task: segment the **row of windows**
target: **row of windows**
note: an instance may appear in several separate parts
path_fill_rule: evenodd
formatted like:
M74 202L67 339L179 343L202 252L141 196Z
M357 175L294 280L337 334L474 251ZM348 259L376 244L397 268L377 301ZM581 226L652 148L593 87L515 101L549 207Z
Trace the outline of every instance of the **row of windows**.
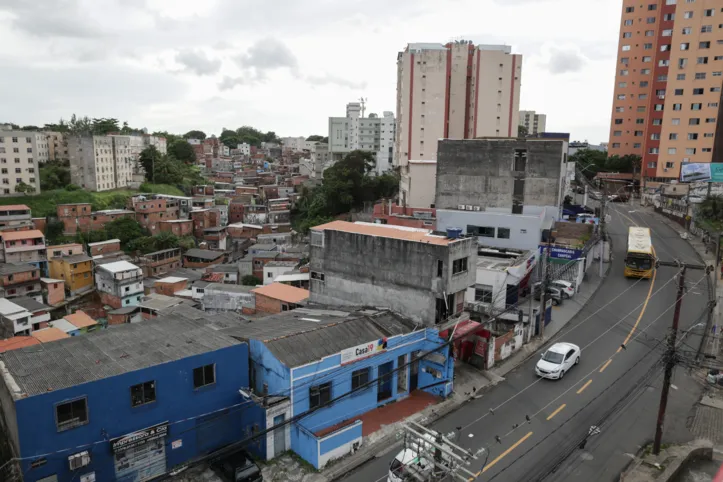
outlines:
M30 143L32 143L32 138L30 137L25 137L25 142ZM18 137L12 137L11 139L13 143L18 143ZM0 143L4 143L5 141L5 137L0 137Z
M2 184L9 185L10 183L9 179L7 178L2 178ZM36 181L36 179L32 177L28 179L29 183L34 184ZM21 178L16 178L16 183L18 184L23 182L23 179Z
M0 147L0 153L6 153L6 148L4 147ZM18 153L20 152L19 148L16 147L12 149L14 153ZM27 153L31 153L33 152L31 147L28 147L27 149Z
M82 425L87 424L89 420L88 415L87 398L83 397L75 400L60 403L55 405L56 419L56 426L58 431L64 431ZM148 381L130 387L130 399L131 407L135 407L155 402L156 400L156 381ZM215 363L193 369L193 388L198 389L215 383Z
M510 239L510 228L498 227L499 228L491 227L477 226L471 225L467 225L467 234L474 235L481 237L487 237L494 238L496 233L497 239Z
M8 169L6 168L2 168L1 170L0 168L0 173L4 174L8 174ZM15 168L15 173L18 174L22 173L22 168ZM28 168L28 172L33 173L34 173L34 168Z

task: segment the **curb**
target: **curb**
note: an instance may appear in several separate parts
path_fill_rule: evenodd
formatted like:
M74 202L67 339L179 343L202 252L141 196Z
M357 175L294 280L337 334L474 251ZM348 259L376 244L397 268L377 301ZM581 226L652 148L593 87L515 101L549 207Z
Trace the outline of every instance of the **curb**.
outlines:
M685 464L694 460L713 460L713 444L709 440L699 439L688 444L669 447L661 451L660 455L644 454L646 449L642 449L636 456L635 460L621 473L618 480L622 482L666 482L674 480ZM663 470L658 473L650 474L650 470L645 470L644 466Z

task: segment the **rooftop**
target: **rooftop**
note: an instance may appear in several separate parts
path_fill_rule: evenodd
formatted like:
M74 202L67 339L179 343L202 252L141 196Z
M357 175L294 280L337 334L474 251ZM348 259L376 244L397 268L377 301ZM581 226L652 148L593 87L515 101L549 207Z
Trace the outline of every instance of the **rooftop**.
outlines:
M289 273L280 275L275 278L273 282L283 283L287 282L300 281L310 280L310 273Z
M258 294L289 303L299 303L308 299L309 295L309 290L298 288L280 283L275 282L252 290L254 293Z
M185 302L185 300L156 293L152 293L142 299L138 306L146 309L158 311L172 307Z
M96 325L97 321L92 318L84 312L79 310L74 313L69 315L64 316L64 319L80 329L86 327Z
M5 298L0 298L0 314L7 317L15 314L24 312L27 313L27 311L22 307Z
M29 207L25 205L20 204L18 205L6 205L0 206L0 212L7 211L27 210L31 210L30 209Z
M40 270L35 266L24 263L0 263L0 275L5 275Z
M27 230L25 231L18 231L4 232L0 233L0 235L4 241L22 240L23 239L44 237L43 233L38 230Z
M185 281L187 282L188 280L189 279L180 277L172 276L168 276L164 278L162 278L157 280L156 283L177 283Z
M17 305L32 313L38 311L49 310L50 308L42 303L38 302L34 299L27 297L18 297L12 299L12 302Z
M264 244L258 243L260 244L255 244L248 247L248 250L265 251L276 251L277 249L277 245L272 243Z
M446 246L458 240L459 239L451 239L445 236L432 234L431 230L379 224L358 222L354 223L343 221L333 221L310 229L317 231L327 230L381 237L431 244Z
M73 254L75 255L60 256L54 257L50 259L59 259L64 262L71 263L78 263L90 261L94 259L89 256L85 254Z
M64 283L64 280L55 279L51 278L40 278L41 282L48 283Z
M207 260L214 260L224 256L224 251L213 251L194 248L189 250L183 255L186 257L193 257L202 259Z
M111 263L100 265L101 268L112 273L117 273L127 271L135 270L139 270L140 268L133 264L127 261L116 261Z
M209 232L218 232L225 231L226 229L226 227L222 226L218 226L216 227L212 227L204 228L204 232L208 231Z
M221 264L211 267L211 271L213 272L228 273L236 273L239 271L239 267L237 265L233 264Z
M46 343L71 337L61 329L53 327L49 327L44 329L33 331L31 334L32 337L38 339L41 343Z
M107 244L120 243L120 240L118 239L112 239L110 240L102 241L100 242L88 243L88 246L91 247L103 245Z
M294 261L272 261L268 263L266 263L265 267L291 267L291 268L295 267L298 263Z
M253 286L249 286L229 284L217 283L209 283L203 287L206 291L212 290L213 291L217 291L237 293L247 293L251 292L256 288ZM200 288L203 286L195 285Z
M174 316L163 316L138 323L111 326L106 329L58 341L54 343L38 345L8 352L2 355L8 375L12 377L19 389L12 394L16 399L26 396L32 396L122 374L239 344L239 342L190 319L174 314Z
M0 340L0 353L4 353L4 352L38 344L41 342L39 340L30 336L16 336L4 340Z

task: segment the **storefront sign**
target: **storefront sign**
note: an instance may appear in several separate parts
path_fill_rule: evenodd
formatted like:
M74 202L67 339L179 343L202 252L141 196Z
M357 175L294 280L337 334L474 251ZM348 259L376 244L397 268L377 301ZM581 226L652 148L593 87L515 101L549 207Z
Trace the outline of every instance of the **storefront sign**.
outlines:
M182 439L179 439L172 442L172 449L174 450L182 447Z
M380 353L384 351L383 344L384 343L382 339L360 345L341 351L341 363L342 365L354 362L367 357Z
M141 446L153 440L167 436L168 428L168 422L165 422L118 438L111 439L111 449L115 452L124 451L130 448Z
M560 247L552 246L550 249L550 258L557 259L566 259L570 260L577 259L582 257L582 250ZM547 245L540 245L539 247L542 255L545 256L547 252Z
M723 182L723 163L684 163L681 167L681 181L684 182L704 181L711 182Z

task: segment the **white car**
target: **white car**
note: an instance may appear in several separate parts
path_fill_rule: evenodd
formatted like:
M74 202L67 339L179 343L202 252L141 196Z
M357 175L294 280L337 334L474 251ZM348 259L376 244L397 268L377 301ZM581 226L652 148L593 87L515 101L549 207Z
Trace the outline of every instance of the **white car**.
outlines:
M570 343L555 343L543 353L535 368L536 374L541 377L551 379L562 379L565 373L571 369L575 365L579 363L581 351L578 346Z
M575 289L574 284L568 281L564 280L555 280L551 282L550 286L557 288L561 291L563 298L571 298L576 293Z

